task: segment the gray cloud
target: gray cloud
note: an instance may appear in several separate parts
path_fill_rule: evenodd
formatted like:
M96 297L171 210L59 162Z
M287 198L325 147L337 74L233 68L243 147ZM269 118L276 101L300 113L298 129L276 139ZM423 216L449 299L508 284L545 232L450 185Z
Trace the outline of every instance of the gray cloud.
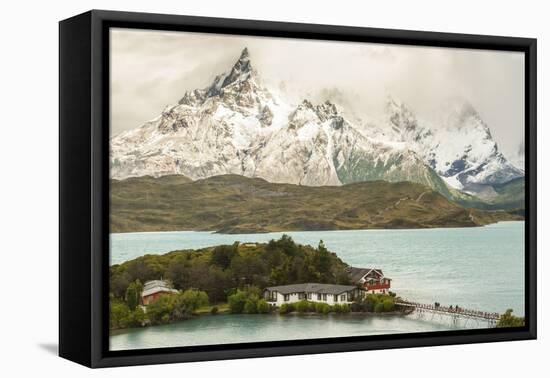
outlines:
M296 102L306 96L320 101L329 97L347 109L350 114L363 119L376 118L388 93L408 103L421 117L429 118L446 98L457 96L464 97L474 105L488 124L502 151L507 155L516 155L523 138L524 120L524 59L521 53L357 43L235 36L174 32L140 31L125 29L114 29L111 33L111 124L113 133L137 127L158 115L166 105L176 103L186 91L207 86L216 75L229 69L245 46L249 48L253 65L268 86L284 89Z

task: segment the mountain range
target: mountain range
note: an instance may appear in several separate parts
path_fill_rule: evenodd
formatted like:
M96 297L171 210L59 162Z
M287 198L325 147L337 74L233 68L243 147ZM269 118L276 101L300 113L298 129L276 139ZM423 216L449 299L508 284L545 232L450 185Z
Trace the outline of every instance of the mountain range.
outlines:
M178 174L196 180L220 175L233 174L263 179L270 182L311 186L337 186L358 182L382 180L392 182L410 181L432 188L448 198L466 205L501 208L522 207L524 193L517 187L523 185L524 171L510 163L499 150L489 128L472 105L465 101L455 100L449 104L440 123L435 126L418 120L414 112L399 100L389 97L381 125L364 124L348 119L340 107L329 101L317 105L306 99L293 105L280 90L266 87L251 62L249 52L245 47L232 69L220 75L207 87L186 92L177 104L166 107L158 117L135 129L125 131L111 138L111 177L118 180L147 175L155 177ZM513 190L506 190L508 182L514 182Z

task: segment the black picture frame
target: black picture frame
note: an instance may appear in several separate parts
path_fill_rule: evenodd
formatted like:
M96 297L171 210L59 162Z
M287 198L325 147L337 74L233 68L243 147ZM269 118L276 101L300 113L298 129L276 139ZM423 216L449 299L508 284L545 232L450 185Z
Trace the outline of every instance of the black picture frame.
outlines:
M92 10L59 23L59 213L59 356L90 367L100 367L320 353L535 339L537 326L536 307L536 66L536 39L478 35L458 34L290 23ZM525 328L468 330L303 340L120 351L108 351L109 197L109 170L108 151L109 129L109 46L108 29L114 27L310 39L515 51L525 53L525 151L526 155L525 264Z

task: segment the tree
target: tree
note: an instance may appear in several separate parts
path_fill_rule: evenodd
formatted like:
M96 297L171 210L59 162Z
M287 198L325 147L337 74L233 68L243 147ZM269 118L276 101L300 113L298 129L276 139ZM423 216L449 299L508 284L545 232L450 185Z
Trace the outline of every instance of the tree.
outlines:
M206 292L193 289L189 289L181 293L177 296L176 300L180 301L185 307L190 314L200 307L207 306L209 302L208 296Z
M141 296L143 289L143 285L139 280L135 280L135 281L131 283L126 290L125 296L125 300L130 310L134 311L139 304Z
M226 300L226 294L227 290L233 286L233 281L231 278L231 272L222 270L219 266L211 266L208 271L206 279L204 281L204 286L200 288L207 292L209 298L212 303L217 303L222 302Z
M323 240L320 240L317 250L318 262L317 268L321 275L321 280L326 283L330 279L331 273L331 257L330 253L325 246Z
M125 302L119 299L115 298L113 294L110 294L109 313L109 325L110 329L118 329L141 326L145 323L146 317L142 307L137 307L132 311Z
M243 309L244 313L249 314L253 314L257 313L257 304L258 298L253 296L250 296L245 302L244 308Z
M513 315L513 309L507 309L505 313L501 315L497 323L496 327L498 328L517 327L521 327L525 326L525 319L522 317L518 317Z
M144 282L150 280L155 279L160 276L159 271L153 267L155 259L151 259L153 262L153 264L149 264L150 261L146 261L148 256L144 256L129 262L126 267L126 271L131 281L134 281L138 279Z
M141 307L136 307L136 309L130 313L129 320L129 327L138 327L143 325L146 319L146 315L144 311Z
M162 296L147 306L147 316L152 324L162 324L167 323L171 320L171 316L173 312L174 308L174 296L166 295Z
M110 316L109 323L110 329L114 329L125 328L129 326L129 321L130 311L127 305L119 300L113 298L110 300L110 304L109 308L110 312L109 314Z
M110 290L116 298L124 298L126 290L131 282L129 274L121 269L119 265L118 267L111 267L110 287L109 285Z
M191 282L190 279L189 265L190 265L188 260L184 258L179 258L170 263L166 271L165 277L171 281L176 289L182 289L189 286Z
M232 246L228 245L223 245L217 246L213 249L211 258L211 262L216 265L225 270L229 267L233 258L237 253L237 249L238 243L233 244Z
M195 260L188 269L188 281L186 284L185 288L193 287L201 290L205 290L209 286L210 282L209 273L210 268L209 263L201 260Z
M244 290L238 290L233 294L228 297L229 308L231 313L246 313L250 314L257 313L257 304L260 299L260 290L256 287L251 286Z
M265 275L266 267L265 263L259 255L247 254L242 256L238 255L233 258L231 262L231 269L236 280L240 284L247 284L249 285L258 283L260 276Z
M244 291L238 290L237 291L237 292L233 294L228 297L228 301L230 310L231 313L238 314L242 313L244 311L244 307L247 299L247 295Z

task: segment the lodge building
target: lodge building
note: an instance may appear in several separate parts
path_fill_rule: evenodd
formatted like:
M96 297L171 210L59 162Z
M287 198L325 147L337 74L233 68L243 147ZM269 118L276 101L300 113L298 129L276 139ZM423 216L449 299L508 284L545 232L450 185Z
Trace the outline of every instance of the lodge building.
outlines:
M385 294L389 293L391 286L391 279L384 276L384 275L381 269L373 268L366 268L348 267L347 271L353 284L361 287L367 294Z
M169 295L178 293L178 290L171 288L169 284L165 281L161 280L153 280L145 282L141 296L141 304L146 306L155 301L164 295Z
M264 292L264 298L270 304L278 307L286 303L288 304L298 302L302 300L306 300L314 302L322 302L330 305L339 304L351 304L360 294L360 290L357 286L347 285L339 285L315 283L304 283L298 284L267 287Z
M303 300L326 303L330 305L339 304L349 304L367 294L385 294L389 293L391 286L391 279L384 276L382 270L377 268L359 268L351 266L347 268L347 272L353 285L339 285L315 283L307 283L277 286L267 287L264 292L264 297L271 305L278 306L287 303L294 303Z

